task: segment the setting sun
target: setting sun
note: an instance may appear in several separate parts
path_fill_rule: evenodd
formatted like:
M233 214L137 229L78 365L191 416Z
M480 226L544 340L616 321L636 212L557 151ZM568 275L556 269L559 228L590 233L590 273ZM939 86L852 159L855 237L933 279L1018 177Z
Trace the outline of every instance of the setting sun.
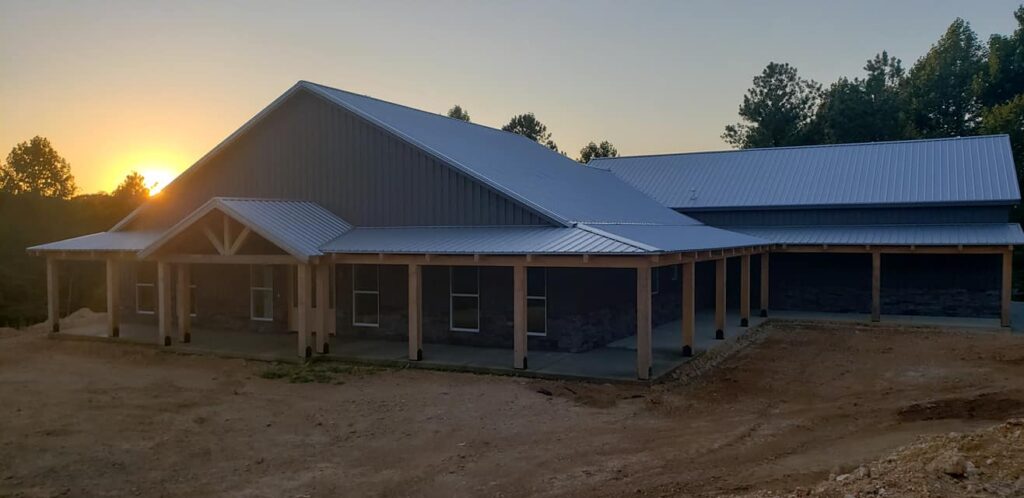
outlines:
M178 175L167 168L161 167L141 166L136 170L145 178L145 184L149 190L149 194L153 195L157 194Z

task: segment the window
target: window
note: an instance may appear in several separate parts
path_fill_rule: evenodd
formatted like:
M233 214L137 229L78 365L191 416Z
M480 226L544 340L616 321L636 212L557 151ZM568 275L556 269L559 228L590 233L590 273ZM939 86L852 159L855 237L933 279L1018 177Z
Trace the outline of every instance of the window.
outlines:
M267 265L253 265L251 268L251 286L250 290L251 306L251 319L258 321L273 321L273 266Z
M651 269L651 294L655 295L659 294L660 290L660 267L656 267Z
M156 276L156 268L155 264L141 264L137 267L136 280L136 312L139 314L154 314L156 306L156 290L155 286Z
M450 267L450 330L457 331L479 332L479 269L475 267Z
M190 300L189 307L189 312L191 317L197 317L197 303L198 301L196 293L197 288L195 284L190 284L190 289L189 296Z
M534 268L532 267L527 269L527 331L528 335L546 335L546 268Z
M680 265L674 265L672 266L671 267L672 271L671 272L671 281L675 282L679 280L680 274Z
M352 265L353 279L353 326L379 327L379 265Z

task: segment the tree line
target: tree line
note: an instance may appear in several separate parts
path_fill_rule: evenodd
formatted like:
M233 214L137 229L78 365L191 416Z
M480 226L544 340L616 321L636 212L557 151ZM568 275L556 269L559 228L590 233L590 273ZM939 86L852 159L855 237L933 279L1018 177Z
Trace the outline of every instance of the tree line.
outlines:
M508 123L501 128L502 130L522 135L529 139L565 155L553 140L552 135L544 124L538 120L532 111L513 116ZM610 157L618 157L618 151L609 141L605 140L598 143L592 141L580 149L579 154L576 160L584 165L593 158ZM470 113L458 104L447 111L447 117L464 121L471 122Z
M828 86L800 77L797 68L785 63L771 62L754 78L739 107L740 122L726 126L722 138L735 148L750 148L864 142L1008 133L1010 137L1019 177L1024 167L1024 5L1014 11L1017 27L1011 35L994 34L983 44L966 20L956 18L935 44L907 70L901 60L883 51L866 62L862 76L842 77Z
M28 256L26 247L107 230L141 203L150 193L143 175L131 172L112 192L80 195L69 162L56 151L48 139L38 136L15 146L0 165L0 287L0 326L26 326L46 319L45 263L42 258ZM66 262L63 267L60 285L61 312L66 314L81 307L105 309L104 267L98 264Z

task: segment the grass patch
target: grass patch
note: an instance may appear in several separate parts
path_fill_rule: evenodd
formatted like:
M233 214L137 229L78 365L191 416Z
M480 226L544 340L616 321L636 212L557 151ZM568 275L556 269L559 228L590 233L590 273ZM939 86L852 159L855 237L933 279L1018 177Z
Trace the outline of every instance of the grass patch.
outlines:
M339 376L358 374L373 374L379 369L363 366L359 366L330 362L309 362L300 364L275 363L260 373L260 377L267 379L283 379L291 383L306 383L343 384L343 380L338 379Z

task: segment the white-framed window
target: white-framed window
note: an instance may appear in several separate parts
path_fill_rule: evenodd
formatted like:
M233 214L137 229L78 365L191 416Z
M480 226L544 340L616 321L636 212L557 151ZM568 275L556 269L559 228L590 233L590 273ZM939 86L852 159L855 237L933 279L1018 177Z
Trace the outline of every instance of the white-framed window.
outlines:
M455 331L479 332L480 317L479 296L479 267L459 266L450 268L450 330Z
M380 316L379 307L380 302L379 295L379 265L352 265L353 285L353 294L352 299L353 309L352 318L354 326L379 327Z
M251 309L250 318L255 321L273 321L273 266L269 265L253 265L250 267L251 273L250 298Z
M154 264L141 264L137 266L135 291L136 313L141 314L154 314L156 309L156 303L157 299L155 281L156 283L156 268Z
M547 331L546 327L547 311L546 301L547 291L547 275L546 268L536 267L528 267L527 272L527 335L545 336Z
M656 295L660 293L660 267L651 268L651 294Z

